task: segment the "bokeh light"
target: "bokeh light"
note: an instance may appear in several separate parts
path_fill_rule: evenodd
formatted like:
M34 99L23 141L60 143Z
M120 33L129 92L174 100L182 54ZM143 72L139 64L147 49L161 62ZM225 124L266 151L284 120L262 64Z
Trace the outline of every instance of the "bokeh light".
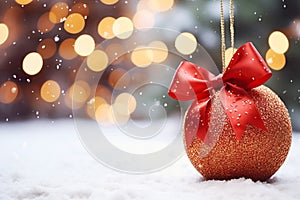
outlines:
M2 23L0 23L0 45L1 45L5 42L6 42L7 39L9 35L9 30L6 24Z
M289 47L289 43L288 39L285 34L279 31L275 31L271 33L268 40L270 48L275 52L279 54L283 54L286 53Z
M91 89L88 83L84 81L76 81L70 88L70 92L69 94L70 96L73 100L73 102L84 103L88 99L90 95Z
M138 67L146 67L150 65L152 63L153 59L153 51L149 48L145 46L139 46L133 50L131 54L131 59L132 63L136 65Z
M112 5L118 2L120 0L100 0L101 2L107 5Z
M76 39L74 46L74 49L77 54L81 56L87 56L91 54L94 51L95 47L95 42L92 36L91 36L87 34L84 34L80 36Z
M68 38L66 39L60 44L59 51L60 56L64 58L64 59L71 60L78 56L78 55L75 51L74 49L75 39L71 38Z
M41 55L43 59L47 59L52 57L56 52L56 44L53 39L49 38L46 39L41 41L38 46L37 48L37 52Z
M197 47L197 41L194 35L188 32L184 32L177 36L177 37L175 41L175 46L178 52L179 52L184 55L189 55L195 52L195 51Z
M5 104L9 104L13 102L16 98L18 95L18 87L15 82L9 81L7 81L1 85L0 90L0 102Z
M67 16L69 12L69 7L67 3L63 2L56 2L51 8L49 15L49 20L53 23L60 23L64 21Z
M37 29L41 32L45 33L49 32L54 28L55 24L50 21L49 18L49 12L47 12L45 13L39 17L37 24Z
M118 95L114 102L114 110L119 113L123 115L129 115L135 111L137 103L135 97L129 93L125 93L127 92L123 93L120 93L122 94Z
M271 68L275 70L279 70L283 69L286 63L286 59L284 54L279 54L277 53L271 49L269 49L266 54L266 59L267 63Z
M133 18L133 23L135 28L138 29L153 28L153 27L155 23L155 18L153 13L147 10L141 10L137 11Z
M39 53L35 52L30 52L32 53L27 54L23 60L23 64L22 65L24 72L28 74L29 75L37 75L35 74L39 73L43 66L43 61L42 57Z
M102 104L96 109L95 116L95 117L98 123L103 126L107 126L113 124L114 122L113 118L113 114L111 105L107 104Z
M148 0L148 6L149 6L151 10L158 12L164 12L171 9L172 8L174 4L174 0Z
M112 28L114 35L120 39L125 39L129 38L132 34L134 29L132 21L129 18L125 17L120 17L115 20Z
M114 32L113 34L113 30L112 28L115 21L115 18L111 17L106 17L104 18L99 22L98 27L98 34L105 39L111 39L115 37Z
M234 48L230 47L231 48L226 49L225 54L225 66L227 67L229 64L234 54L237 50L238 49Z
M17 3L21 5L26 5L32 2L34 0L15 0L16 2Z
M104 98L97 96L95 96L95 97L91 99L87 102L86 109L87 114L90 118L95 119L95 112L99 106L103 104L107 104L106 100Z
M168 48L166 44L164 42L160 41L154 41L152 42L148 45L149 47L152 51L153 55L153 59L152 61L156 63L160 63L166 60L168 56Z
M47 80L42 86L40 90L40 94L43 100L50 103L57 101L60 96L61 90L60 86L56 81L52 80Z
M99 50L94 50L87 58L87 64L88 68L92 70L93 71L98 72L103 70L107 67L108 63L108 58L107 54L103 51Z
M85 25L85 21L83 16L81 14L77 13L73 13L68 16L64 23L64 29L68 32L72 34L76 34L80 32L84 29Z

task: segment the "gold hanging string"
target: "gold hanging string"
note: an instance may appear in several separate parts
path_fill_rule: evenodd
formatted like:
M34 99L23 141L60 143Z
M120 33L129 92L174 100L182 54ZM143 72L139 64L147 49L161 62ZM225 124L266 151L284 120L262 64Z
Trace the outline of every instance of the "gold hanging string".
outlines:
M220 5L221 23L221 45L222 61L223 73L226 69L225 58L226 45L225 36L225 26L224 13L224 9L223 0L220 0ZM230 30L231 40L232 54L234 53L234 0L230 0L230 9L229 13L230 23Z

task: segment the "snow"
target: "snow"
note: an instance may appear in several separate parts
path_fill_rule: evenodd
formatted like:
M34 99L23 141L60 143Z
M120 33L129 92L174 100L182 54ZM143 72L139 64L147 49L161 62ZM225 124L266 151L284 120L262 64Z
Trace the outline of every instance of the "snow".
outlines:
M151 174L133 175L118 172L105 167L91 157L82 146L75 130L73 120L67 120L47 121L37 120L25 122L1 124L0 139L0 200L7 200L53 200L76 200L80 199L97 200L163 200L170 199L174 200L225 199L235 200L236 199L250 200L262 199L266 200L270 199L274 200L279 199L293 200L300 199L300 134L294 134L292 147L286 162L273 178L266 183L252 181L244 178L228 181L204 181L185 156L169 167Z

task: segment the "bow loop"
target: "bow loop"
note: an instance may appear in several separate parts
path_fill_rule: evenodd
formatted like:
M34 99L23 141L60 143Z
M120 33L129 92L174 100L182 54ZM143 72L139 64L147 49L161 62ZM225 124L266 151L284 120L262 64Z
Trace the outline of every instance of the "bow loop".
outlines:
M190 100L195 100L187 112L187 120L188 120L194 123L185 125L184 129L186 133L185 138L186 144L190 145L196 135L204 142L207 133L209 121L209 111L211 108L211 100L214 98L215 90L221 87L219 97L238 140L240 140L248 124L255 126L264 130L266 129L254 101L248 92L251 89L261 85L267 81L272 75L271 71L266 64L261 56L255 48L252 43L246 43L237 50L223 75L221 74L217 76L214 75L204 68L192 63L185 61L182 62L176 72L169 90L169 95L175 99L183 101Z
M180 64L174 77L171 85L169 89L169 95L173 98L177 100L185 101L197 99L199 100L209 98L211 92L210 83L215 77L215 75L214 75L207 70L192 63L186 61L182 61Z
M251 89L261 85L267 81L272 75L272 73L262 57L251 42L248 42L240 47L233 56L223 76L223 82L229 82L245 89Z

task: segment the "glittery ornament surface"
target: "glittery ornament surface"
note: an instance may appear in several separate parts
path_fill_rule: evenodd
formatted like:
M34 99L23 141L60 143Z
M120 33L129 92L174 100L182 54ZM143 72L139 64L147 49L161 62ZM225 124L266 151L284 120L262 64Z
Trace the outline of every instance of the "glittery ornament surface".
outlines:
M230 179L243 177L264 181L271 177L280 167L286 159L291 144L292 130L289 114L284 104L277 95L264 85L253 89L249 93L255 103L263 121L268 131L266 131L251 125L247 125L246 129L241 139L237 140L234 132L220 100L218 91L212 101L212 105L210 110L208 111L210 115L208 132L204 143L200 138L195 137L191 145L186 147L188 156L196 169L207 179ZM193 125L196 129L195 119L191 119L186 115L185 122L185 127ZM183 134L188 134L185 130Z

